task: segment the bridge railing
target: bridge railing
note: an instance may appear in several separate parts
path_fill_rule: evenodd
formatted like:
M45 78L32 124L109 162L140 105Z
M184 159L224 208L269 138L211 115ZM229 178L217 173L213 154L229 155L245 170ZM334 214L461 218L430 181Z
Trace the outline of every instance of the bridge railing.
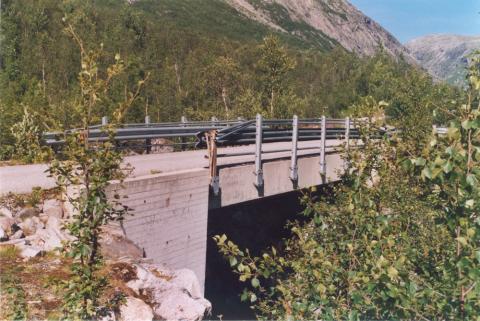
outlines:
M150 118L146 116L145 123L124 124L117 128L115 138L118 148L141 148L149 152L152 147L158 145L164 146L168 145L179 146L189 146L197 148L206 147L205 133L213 130L217 131L216 144L222 146L245 144L251 144L255 143L256 127L255 120L245 120L241 119L224 121L213 118L209 121L189 121L183 116L181 122L151 123ZM287 141L292 138L292 119L267 119L262 122L263 142L272 142ZM298 141L320 139L321 135L320 119L298 119ZM344 119L327 119L327 128L326 139L335 139L345 134ZM89 127L89 142L101 142L109 139L103 127L108 124L108 118L102 117L102 124ZM46 144L59 149L65 142L64 135L79 129L74 129L63 132L53 132L45 133L43 137ZM352 120L352 127L350 131L351 136L359 135L355 124L361 121ZM157 144L151 142L159 137L170 141ZM126 142L133 142L138 144L121 145Z

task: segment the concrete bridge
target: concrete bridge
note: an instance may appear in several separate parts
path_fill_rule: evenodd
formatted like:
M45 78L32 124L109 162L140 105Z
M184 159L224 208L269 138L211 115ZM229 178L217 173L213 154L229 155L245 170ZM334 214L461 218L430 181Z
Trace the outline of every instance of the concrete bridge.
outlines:
M290 141L263 143L262 130L257 130L255 144L217 148L212 140L207 140L209 149L125 157L124 161L135 168L121 186L114 182L110 187L110 192L116 191L121 195L127 196L123 203L133 209L133 216L129 216L122 224L126 235L145 251L146 256L159 263L163 263L172 268L188 268L196 272L201 284L204 284L206 264L207 226L209 209L218 208L293 191L298 189L330 183L338 180L345 166L342 157L343 146L350 146L349 127L339 139L327 139L325 122L323 118L321 139L299 141L294 126ZM19 193L30 192L32 187L37 186L44 188L54 187L54 181L44 173L46 165L10 166L0 167L0 195L11 191Z

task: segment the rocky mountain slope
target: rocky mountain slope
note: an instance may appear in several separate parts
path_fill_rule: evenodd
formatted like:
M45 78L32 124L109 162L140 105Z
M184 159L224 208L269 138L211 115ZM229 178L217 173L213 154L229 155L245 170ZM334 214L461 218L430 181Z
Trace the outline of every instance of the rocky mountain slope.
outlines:
M320 42L332 46L337 43L350 51L369 56L375 54L381 46L389 53L397 57L402 55L410 59L408 51L397 39L380 25L364 14L346 0L225 0L234 8L248 17L281 32L290 34L308 41Z
M441 80L444 80L452 84L461 85L465 83L466 68L468 61L468 55L475 50L480 48L480 36L465 36L442 34L437 35L430 35L418 38L407 43L406 46L411 52L420 64L434 76Z

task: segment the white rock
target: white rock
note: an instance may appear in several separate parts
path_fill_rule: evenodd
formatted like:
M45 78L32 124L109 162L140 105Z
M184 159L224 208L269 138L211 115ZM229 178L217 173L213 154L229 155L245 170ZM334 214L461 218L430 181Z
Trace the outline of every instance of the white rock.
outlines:
M4 231L2 227L0 227L0 239L4 239L7 240L7 235L5 231Z
M136 264L137 278L128 282L126 285L137 293L143 292L148 294L153 305L155 314L162 319L171 320L201 320L207 314L211 312L211 303L203 298L200 286L194 272L186 269L184 269L173 272L167 270L161 266L153 264L141 263L143 264Z
M7 235L10 235L12 231L11 227L12 227L13 224L15 224L15 220L13 218L7 217L0 217L0 226Z
M13 218L13 214L12 213L8 208L4 207L0 207L0 216L6 217Z
M20 239L24 237L23 231L21 230L19 230L17 231L8 238L11 240L15 240Z
M19 245L21 244L17 245L20 249L20 256L23 258L27 259L39 256L43 254L45 252L40 248L38 248L33 246Z
M131 297L127 297L124 305L120 306L120 320L125 321L153 321L153 313L152 308L143 301L137 298Z
M32 218L28 218L23 221L23 222L18 224L21 229L22 229L25 236L34 235L38 228L43 228L43 225L38 224L40 223L39 219L35 220Z
M36 216L38 216L39 212L38 209L29 207L19 210L21 211L17 213L17 217L18 217L22 220Z
M56 217L60 219L63 217L63 204L61 201L54 199L49 199L44 201L43 206L43 213L51 217Z
M174 276L171 281L173 285L188 292L193 298L201 298L203 297L201 288L198 280L195 274L192 270L186 269L180 269L174 271Z
M179 289L177 289L164 294L161 300L154 310L156 315L162 319L171 320L189 320L193 321L202 320L206 314L209 314L211 310L211 303L204 299L199 300L191 297L187 294Z

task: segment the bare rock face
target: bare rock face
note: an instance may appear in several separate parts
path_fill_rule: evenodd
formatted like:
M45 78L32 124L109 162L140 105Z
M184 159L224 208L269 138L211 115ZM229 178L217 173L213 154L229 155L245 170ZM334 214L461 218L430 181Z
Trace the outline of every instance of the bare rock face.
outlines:
M391 34L375 21L365 15L346 0L225 0L235 9L246 16L276 30L298 36L303 39L307 39L313 35L319 41L323 43L329 43L333 48L337 43L349 51L366 56L374 55L382 45L386 52L395 57L403 56L408 61L414 63L415 59L410 55L408 50Z
M431 35L422 37L409 41L406 46L419 62L431 75L440 80L444 80L457 85L465 85L466 69L468 65L468 55L474 51L480 49L480 36L466 36L441 34Z
M153 312L151 307L143 301L137 298L131 297L127 297L125 303L120 308L120 321L152 321L154 316Z

